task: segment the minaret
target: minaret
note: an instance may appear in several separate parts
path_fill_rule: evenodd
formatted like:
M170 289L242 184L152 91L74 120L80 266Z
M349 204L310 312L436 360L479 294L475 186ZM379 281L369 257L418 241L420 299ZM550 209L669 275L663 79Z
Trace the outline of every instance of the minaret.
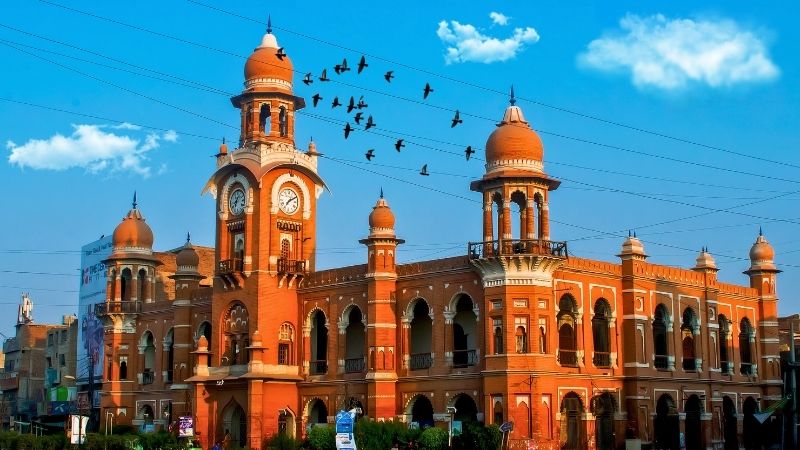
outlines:
M396 255L397 245L405 242L395 236L395 218L382 192L369 217L370 232L369 237L359 241L367 246L368 254L368 265L366 277L368 284L368 299L367 318L369 323L367 333L367 358L368 402L366 414L372 418L389 420L394 416L396 407L394 399L397 379L396 364L398 360L397 331L393 326L398 322L395 310L396 268Z
M759 344L758 353L754 353L753 362L758 365L758 375L762 380L766 380L770 364L779 364L779 358L770 356L779 355L777 322L778 318L776 283L777 274L781 272L774 263L775 252L760 229L759 234L749 253L751 264L750 268L744 272L750 277L750 286L757 290L759 298L759 318L752 318L758 321L751 324L756 327L759 338ZM774 397L780 395L780 387L768 386L765 389L765 397ZM758 355L763 355L763 360L759 360Z

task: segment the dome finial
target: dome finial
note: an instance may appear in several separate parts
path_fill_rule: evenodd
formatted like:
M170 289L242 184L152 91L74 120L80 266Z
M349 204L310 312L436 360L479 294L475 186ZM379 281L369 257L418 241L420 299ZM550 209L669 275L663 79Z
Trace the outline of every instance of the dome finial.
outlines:
M384 194L382 186L380 189L380 198L382 199L384 198Z
M187 231L187 235L186 242L188 244L190 244L190 232Z
M762 229L761 225L760 227L759 225L759 236L763 236Z
M271 15L270 13L268 16L267 28L266 31L268 34L272 34Z
M137 204L138 206L137 199L137 194L135 190L133 196L132 209L137 209Z
M510 98L509 102L511 106L514 106L516 102L513 84L511 85L510 94Z

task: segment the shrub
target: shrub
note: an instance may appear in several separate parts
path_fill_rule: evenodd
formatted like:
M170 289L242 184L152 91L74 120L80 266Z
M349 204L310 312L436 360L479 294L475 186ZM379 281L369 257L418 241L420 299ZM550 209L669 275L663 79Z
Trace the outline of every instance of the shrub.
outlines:
M423 431L420 436L418 441L421 450L446 450L448 446L448 432L442 429L434 426Z
M302 442L293 438L285 433L278 433L265 440L263 447L266 450L299 450L302 446Z
M454 437L453 442L453 449L456 450L484 449L489 450L494 450L498 449L502 441L502 434L497 425L491 425L486 427L479 423L473 422L465 422L460 436Z
M327 426L313 426L308 434L308 440L312 449L317 450L336 450L335 439L335 431L333 427Z
M354 432L357 448L365 450L383 450L392 448L395 442L405 445L407 442L407 426L402 423L393 421L377 422L363 418L356 423Z

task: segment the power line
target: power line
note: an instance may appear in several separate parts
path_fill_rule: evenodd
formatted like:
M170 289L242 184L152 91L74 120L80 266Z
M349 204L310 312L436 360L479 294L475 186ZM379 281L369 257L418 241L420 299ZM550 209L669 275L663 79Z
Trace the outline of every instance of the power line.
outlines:
M4 270L0 270L0 273L18 274L29 275L39 275L58 276L62 276L77 277L81 274L77 273L72 274L68 273L40 272L32 271L22 271Z
M76 290L70 290L52 289L46 288L26 287L18 286L0 285L0 288L15 289L19 289L25 291L44 291L48 292L71 293L76 293L80 291Z
M716 146L706 144L692 140L673 136L665 133L612 120L528 98L516 96L516 99L557 111L615 126L690 145L735 155L741 157L800 169L800 165L793 164L735 151ZM359 53L365 56L446 80L485 91L501 95L507 97L507 92L452 77L373 54L339 44L323 39L283 27L272 25L273 28L330 46L355 53ZM265 22L227 10L194 0L187 0L188 2L225 14L262 25L267 25ZM54 3L40 0L54 5L61 6Z

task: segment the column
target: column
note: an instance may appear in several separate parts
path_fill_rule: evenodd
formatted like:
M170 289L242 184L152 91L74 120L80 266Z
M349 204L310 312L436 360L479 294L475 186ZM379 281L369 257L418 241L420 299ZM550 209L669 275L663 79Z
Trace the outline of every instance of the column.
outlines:
M308 375L310 372L311 348L310 334L311 328L307 325L302 326L302 346L301 359L303 362L303 369L304 373Z
M540 238L544 240L550 240L549 223L549 208L547 202L543 202L540 213Z
M535 204L535 200L529 198L526 205L525 212L526 227L526 231L525 235L520 235L525 239L536 239L535 218L535 213L534 208Z
M493 230L492 207L492 203L491 196L490 192L484 192L483 205L483 241L491 241L493 238Z
M451 311L445 310L444 315L445 330L444 331L444 346L445 364L449 367L453 366L454 351L453 332L453 320L455 315L455 311Z
M508 200L504 200L502 206L502 235L503 239L512 239L511 230L511 224L510 203Z
M583 324L583 314L578 313L575 314L576 322L576 351L577 363L579 367L585 367L585 348Z

